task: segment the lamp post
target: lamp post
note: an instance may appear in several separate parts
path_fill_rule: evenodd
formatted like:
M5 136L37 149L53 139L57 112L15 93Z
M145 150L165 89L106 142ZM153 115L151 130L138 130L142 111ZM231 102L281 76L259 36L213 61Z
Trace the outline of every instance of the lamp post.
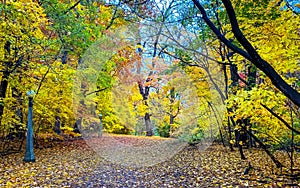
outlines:
M27 95L29 100L28 105L28 119L27 128L26 145L26 149L24 159L23 161L26 162L35 162L34 150L33 143L33 119L32 121L33 115L33 97L35 94L36 93L32 90L31 90L26 93Z
M100 123L99 128L98 137L99 139L102 135L103 124L102 123L102 116L103 118L102 114L99 114Z

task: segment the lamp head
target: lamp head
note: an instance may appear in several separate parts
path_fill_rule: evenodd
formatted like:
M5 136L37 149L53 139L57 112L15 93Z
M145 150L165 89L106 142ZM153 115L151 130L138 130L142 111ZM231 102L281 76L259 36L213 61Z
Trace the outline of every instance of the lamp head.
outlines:
M27 91L26 94L27 96L33 98L36 93L35 94L34 90L29 90L31 91Z

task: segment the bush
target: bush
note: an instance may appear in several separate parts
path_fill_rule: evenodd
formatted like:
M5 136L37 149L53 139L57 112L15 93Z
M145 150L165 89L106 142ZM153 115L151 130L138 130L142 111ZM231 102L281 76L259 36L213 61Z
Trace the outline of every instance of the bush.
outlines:
M158 127L158 132L161 137L170 137L170 125L165 123L163 126Z
M188 141L190 143L197 143L202 141L204 137L204 133L203 129L202 129L198 127L196 127L192 132L192 133L189 138Z

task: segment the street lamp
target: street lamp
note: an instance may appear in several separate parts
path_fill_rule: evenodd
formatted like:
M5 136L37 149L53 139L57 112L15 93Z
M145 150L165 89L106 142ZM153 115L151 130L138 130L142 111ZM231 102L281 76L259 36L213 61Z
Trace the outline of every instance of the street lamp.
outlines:
M35 162L34 150L33 143L33 119L32 121L33 115L33 98L35 94L35 93L32 89L25 94L27 95L29 100L28 105L28 117L27 130L26 145L26 149L24 159L23 161L26 162Z
M102 123L102 117L103 117L101 113L99 115L100 123L98 135L98 137L99 139L102 135L103 124Z

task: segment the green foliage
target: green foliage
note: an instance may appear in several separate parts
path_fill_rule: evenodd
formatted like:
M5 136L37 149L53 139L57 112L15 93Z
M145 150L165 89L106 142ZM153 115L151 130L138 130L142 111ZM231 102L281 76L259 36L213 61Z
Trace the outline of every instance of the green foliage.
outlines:
M188 142L191 143L197 143L202 141L204 137L204 130L199 127L198 127L193 130L192 131L192 132L189 138L188 137Z
M107 7L98 2L81 1L79 4L75 1L46 0L38 3L24 0L20 1L6 1L0 5L1 12L0 17L3 21L0 26L1 36L0 45L1 75L1 93L7 93L1 100L4 106L3 114L0 114L1 126L0 130L5 134L12 130L16 129L21 130L26 129L27 97L25 94L28 90L34 90L37 94L34 98L34 128L35 132L52 132L56 115L60 120L61 126L69 130L74 126L75 121L74 117L72 96L73 80L80 58L89 46L101 36L109 24L112 29L115 25L124 23L121 18L117 18L113 24L110 23L113 11L111 7ZM100 76L105 82L104 86L111 87L113 80L109 74L112 70L107 66L108 71ZM9 82L5 87L5 81Z
M158 131L159 135L162 137L170 137L170 128L171 128L170 124L165 123L163 126L159 126Z

